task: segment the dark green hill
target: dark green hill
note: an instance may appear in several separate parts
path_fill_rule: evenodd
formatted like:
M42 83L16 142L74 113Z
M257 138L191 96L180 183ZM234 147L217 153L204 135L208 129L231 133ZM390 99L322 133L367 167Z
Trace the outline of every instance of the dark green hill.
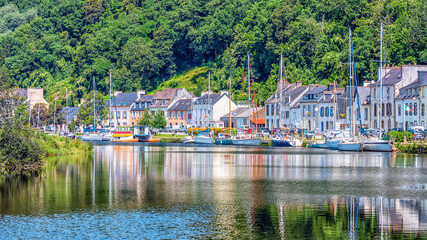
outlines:
M45 87L49 99L65 93L65 87L72 89L74 101L82 97L91 87L91 77L96 76L98 88L105 94L108 90L108 72L112 70L115 89L125 91L140 89L153 91L163 82L189 70L200 67L207 68L212 72L213 90L228 89L228 79L232 78L233 90L240 94L245 92L244 74L247 54L251 54L253 72L255 76L258 97L262 102L274 90L277 77L279 54L283 51L286 69L286 79L292 82L300 80L306 83L337 81L342 85L346 84L348 45L348 26L352 29L359 79L374 79L377 64L374 60L379 59L379 26L381 22L385 24L385 46L388 63L396 65L407 63L427 64L426 40L427 0L375 0L371 1L325 0L254 1L244 0L164 0L160 1L124 0L38 0L34 1L0 0L0 83L11 80L14 86L27 87ZM200 81L206 78L206 73L198 77ZM205 85L193 81L200 89Z

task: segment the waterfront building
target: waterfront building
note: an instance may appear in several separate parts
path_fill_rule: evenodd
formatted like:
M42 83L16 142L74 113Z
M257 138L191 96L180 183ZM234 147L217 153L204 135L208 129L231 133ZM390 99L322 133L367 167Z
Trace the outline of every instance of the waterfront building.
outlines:
M400 89L399 90L399 95L395 99L395 109L396 127L401 130L409 130L411 127L419 125L420 101L419 102L420 82L416 81Z
M319 112L318 115L318 127L321 132L325 132L325 131L334 129L339 129L339 125L337 117L339 115L336 113L338 104L336 98L344 92L344 88L337 88L339 86L329 85L327 90L323 91L319 100L318 101L318 105L317 107ZM335 124L335 128L334 127Z
M192 109L193 117L193 125L203 127L201 128L209 127L213 127L219 124L215 124L215 122L220 122L220 118L226 114L230 112L229 104L230 100L227 91L221 91L220 93L214 94L209 94L206 92L202 92L202 96L196 99L193 104L193 111ZM237 104L231 99L231 112L237 108Z
M420 125L426 127L427 117L426 111L427 101L427 71L418 71L418 81L420 85L419 102L420 102L419 107L419 119Z
M303 97L306 92L309 91L309 86L301 86L301 82L297 82L297 83L296 87L292 90L284 93L284 98L282 107L283 111L283 117L281 120L281 126L288 128L296 128L296 123L299 122L300 116L299 112L298 114L292 109L299 109L299 102Z
M289 95L286 99L285 94L293 90L297 87L301 86L301 82L295 83L291 83L283 82L281 85L279 81L276 91L266 100L265 105L266 111L265 117L266 127L270 130L284 126L285 111L284 110L285 100L288 99L289 101Z
M171 106L168 110L167 126L170 127L183 125L187 127L187 126L192 124L192 104L193 100L191 99L181 99L177 101L176 101L174 105Z
M167 117L168 109L175 104L178 100L183 99L190 99L192 98L192 94L188 92L185 88L175 88L171 89L165 89L161 91L155 93L152 99L152 104L149 108L153 116L157 111L161 110L164 112L166 119Z
M389 131L393 128L397 128L396 115L393 111L396 109L395 104L395 98L400 94L398 90L416 81L418 77L418 71L427 71L427 66L417 65L403 65L399 67L386 67L378 70L378 80L374 83L370 84L371 98L371 126L375 129L380 128L385 131ZM381 89L380 75L382 80L382 89ZM381 113L381 122L378 122L380 118Z
M111 117L112 119L111 123L111 127L122 126L127 125L131 125L131 108L138 96L137 92L128 93L124 93L120 91L114 91L114 96L111 102ZM110 109L110 100L105 100L105 106L108 112ZM108 118L104 122L104 126L108 126Z
M371 102L371 95L370 97L371 90L368 85L369 83L365 81L364 86L358 86L357 88L359 96L360 106L360 110L356 92L356 87L345 86L345 90L338 98L338 115L339 129L351 129L352 120L353 118L355 128L355 132L360 132L360 123L362 123L362 126L365 130L371 128L370 122L371 116L370 112ZM358 117L360 112L360 118Z
M301 122L300 127L305 129L312 130L318 130L319 119L318 118L319 109L318 106L318 102L324 91L328 89L328 87L319 85L315 85L317 86L312 86L310 90L306 92L303 96L303 99L300 100L300 107L302 111L300 112Z
M258 107L256 112L254 114L254 109L250 109L246 106L240 106L231 112L231 128L250 128L254 133L258 129L265 127L265 107ZM224 122L224 127L230 127L230 123L229 112L220 118L220 121ZM248 122L249 116L250 118L250 122Z
M138 125L138 123L142 118L144 111L150 107L152 103L152 101L153 95L145 95L145 91L139 90L141 91L137 91L138 97L134 102L132 106L131 107L130 113L131 119L131 125Z

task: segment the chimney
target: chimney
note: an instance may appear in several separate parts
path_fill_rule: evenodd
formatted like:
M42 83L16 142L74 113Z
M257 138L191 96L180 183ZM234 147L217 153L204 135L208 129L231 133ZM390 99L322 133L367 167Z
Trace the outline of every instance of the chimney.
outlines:
M123 92L121 91L114 91L114 96L116 96L121 93Z
M206 91L202 91L201 93L201 97L208 94L208 92Z
M141 98L142 96L146 94L145 90L137 90L137 98Z
M297 81L296 83L296 87L298 87L302 86L302 82L301 81Z

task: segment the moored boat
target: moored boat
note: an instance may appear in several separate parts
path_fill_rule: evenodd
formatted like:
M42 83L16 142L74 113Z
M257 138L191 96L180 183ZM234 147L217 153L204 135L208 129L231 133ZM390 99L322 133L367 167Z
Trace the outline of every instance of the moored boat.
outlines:
M393 146L389 141L377 139L369 139L364 141L363 151L367 151L384 152L392 152L393 150Z
M148 142L151 138L151 133L150 135L148 127L142 126L134 126L133 128L134 138L137 138L138 140L138 142Z
M249 135L244 135L240 134L235 136L231 139L232 145L240 145L255 146L259 146L261 142L261 139L258 137L253 137Z
M131 126L118 126L114 132L113 133L111 142L138 142L138 138L135 138L133 132L133 127Z
M354 151L359 152L363 150L363 143L356 141L342 141L342 142L338 144L338 150L343 151Z
M215 140L215 144L220 145L232 145L232 142L229 134L219 133L217 138Z
M311 143L306 146L309 148L317 148L328 149L329 147L326 141L318 141Z
M214 144L214 142L213 138L210 136L209 129L208 127L205 131L200 131L197 136L193 138L195 144Z

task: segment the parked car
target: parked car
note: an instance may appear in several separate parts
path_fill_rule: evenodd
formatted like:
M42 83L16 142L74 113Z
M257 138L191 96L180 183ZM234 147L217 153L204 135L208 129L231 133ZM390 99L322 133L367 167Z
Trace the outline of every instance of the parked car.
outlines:
M425 131L424 127L420 126L414 126L410 128L410 132L414 134L414 138L416 139L420 139L424 138L424 131Z

